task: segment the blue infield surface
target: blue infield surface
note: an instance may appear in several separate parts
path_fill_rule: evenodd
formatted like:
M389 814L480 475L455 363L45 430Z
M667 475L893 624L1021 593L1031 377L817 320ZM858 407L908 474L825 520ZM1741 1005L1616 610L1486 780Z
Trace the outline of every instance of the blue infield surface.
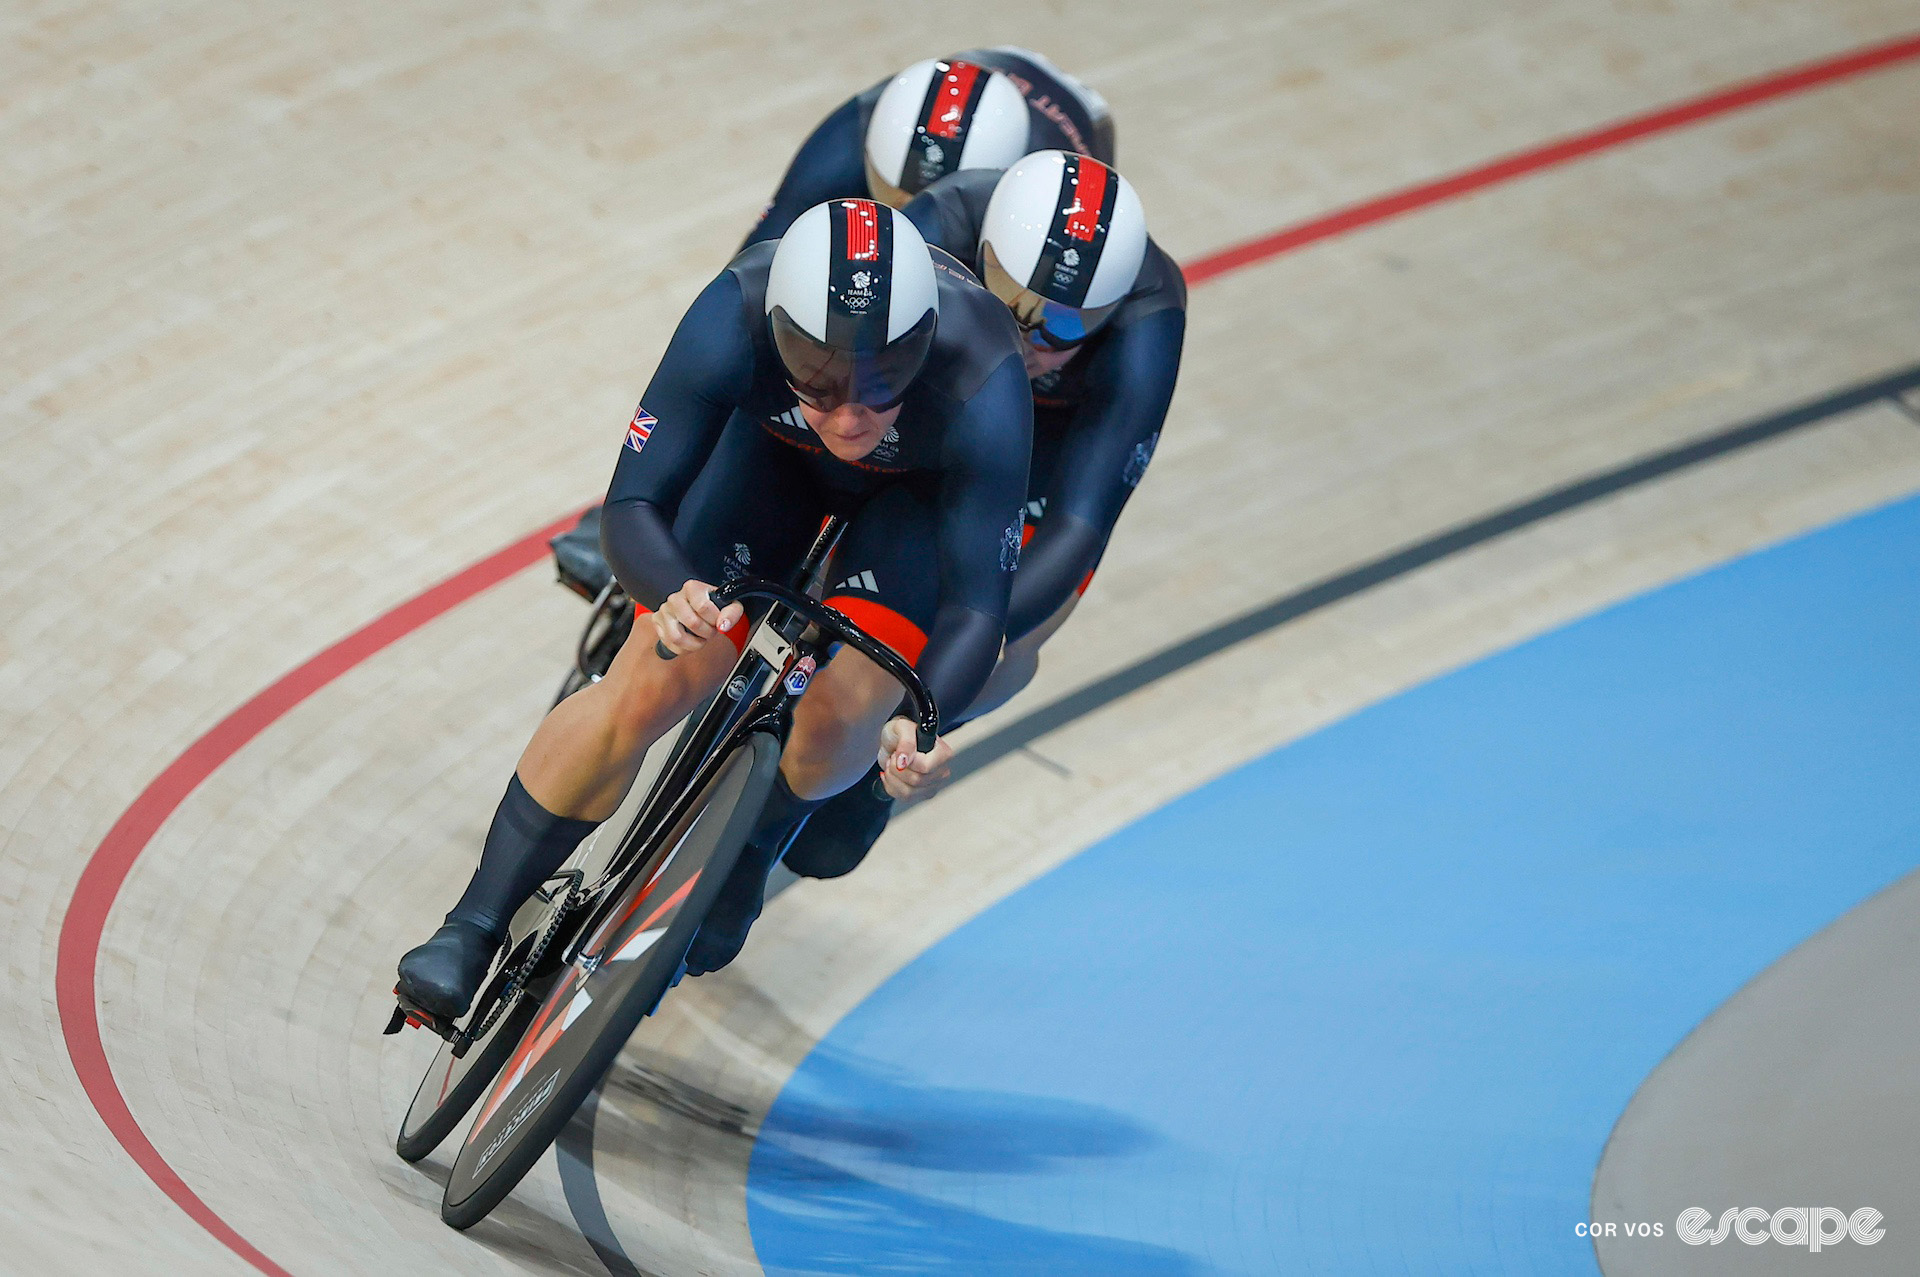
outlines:
M1590 1244L1575 1235L1605 1138L1637 1086L1687 1031L1786 950L1920 861L1920 499L1913 498L1638 598L1394 698L1233 772L1125 829L966 924L899 973L837 1026L800 1067L772 1109L755 1146L748 1188L752 1237L768 1273L1595 1273Z

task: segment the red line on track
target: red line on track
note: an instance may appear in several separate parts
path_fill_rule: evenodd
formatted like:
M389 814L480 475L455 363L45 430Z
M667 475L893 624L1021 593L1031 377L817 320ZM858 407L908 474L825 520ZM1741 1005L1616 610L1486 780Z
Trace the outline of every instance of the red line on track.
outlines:
M524 537L394 608L306 661L222 719L152 780L109 830L80 875L61 926L56 965L56 1000L71 1061L84 1089L112 1134L159 1188L208 1232L261 1272L278 1277L290 1275L212 1211L165 1160L141 1129L112 1075L97 1013L97 965L108 914L134 863L166 819L222 764L297 705L351 669L452 608L544 558L546 540L570 526L578 512ZM1767 76L1492 161L1479 167L1395 192L1208 255L1183 268L1194 285L1305 246L1647 137L1920 57L1920 33Z
M1396 191L1210 254L1182 268L1191 286L1296 249L1655 135L1920 57L1920 34L1910 36L1763 77L1500 158L1472 169Z
M72 1064L89 1098L113 1135L160 1189L212 1235L263 1273L287 1277L286 1271L246 1240L204 1203L157 1151L133 1116L111 1071L96 1010L98 955L109 911L137 858L166 819L217 768L298 704L360 663L453 607L544 558L547 540L570 526L576 514L532 533L396 607L316 655L237 708L199 738L152 780L109 830L81 873L62 924L56 962L56 1001Z

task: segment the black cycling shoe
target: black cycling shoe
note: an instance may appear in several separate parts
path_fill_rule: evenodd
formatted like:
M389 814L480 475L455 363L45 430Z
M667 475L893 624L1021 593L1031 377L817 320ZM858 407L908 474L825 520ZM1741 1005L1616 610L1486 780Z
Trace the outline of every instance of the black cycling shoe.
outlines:
M876 765L856 784L827 800L802 825L781 861L797 875L825 880L845 875L858 866L883 832L893 811L893 800L875 794L880 768Z
M718 893L689 948L684 962L686 974L696 976L718 970L729 964L739 953L750 929L763 909L766 881L773 865L779 858L778 853L748 842Z
M485 929L466 921L450 920L440 927L428 941L404 954L398 965L399 985L397 991L422 1008L449 1022L466 1014L501 945L498 939Z

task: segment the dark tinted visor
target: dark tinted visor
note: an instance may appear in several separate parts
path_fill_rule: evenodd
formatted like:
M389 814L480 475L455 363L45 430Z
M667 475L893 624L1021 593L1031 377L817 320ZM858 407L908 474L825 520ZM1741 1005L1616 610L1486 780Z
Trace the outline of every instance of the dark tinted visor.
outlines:
M992 293L1009 307L1028 342L1038 347L1057 350L1069 349L1085 341L1102 327L1126 298L1102 307L1075 307L1052 301L1015 280L1000 264L990 245L983 243L981 255L983 281Z
M862 351L830 346L812 337L793 321L783 307L775 306L769 316L774 344L796 396L810 406L828 411L845 403L855 402L879 411L901 402L924 363L933 339L937 316L930 310L907 332L878 350Z

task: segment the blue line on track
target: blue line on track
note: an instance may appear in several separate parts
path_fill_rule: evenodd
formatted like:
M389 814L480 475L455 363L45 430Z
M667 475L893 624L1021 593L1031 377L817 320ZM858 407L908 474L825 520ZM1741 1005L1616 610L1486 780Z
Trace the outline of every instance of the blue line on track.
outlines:
M1122 831L967 924L908 966L837 1026L801 1066L763 1124L747 1186L752 1236L768 1273L1594 1273L1593 1252L1575 1233L1606 1134L1641 1080L1694 1025L1782 953L1920 859L1920 498L1830 528L1622 605L1402 695L1234 772Z

